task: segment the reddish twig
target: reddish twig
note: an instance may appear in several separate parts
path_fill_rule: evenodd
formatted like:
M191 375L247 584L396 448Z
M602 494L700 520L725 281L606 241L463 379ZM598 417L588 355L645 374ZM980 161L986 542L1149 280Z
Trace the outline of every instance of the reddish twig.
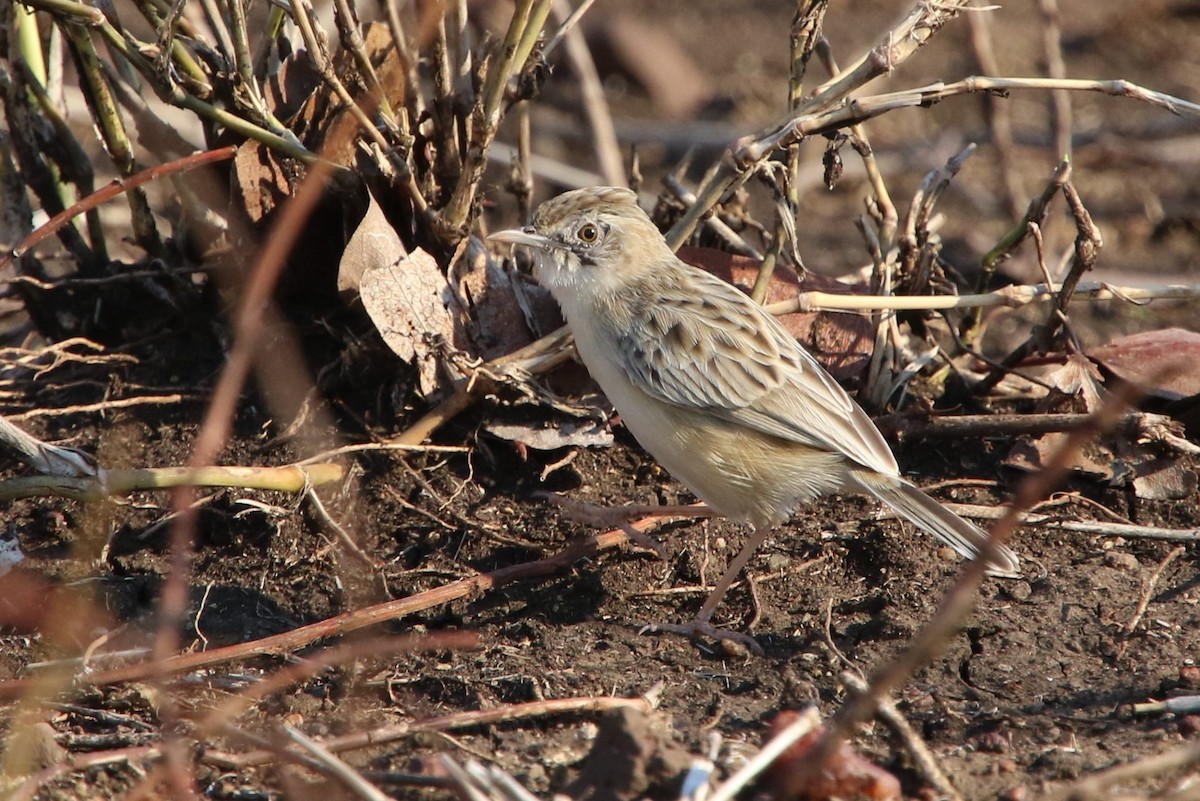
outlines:
M82 674L75 677L76 686L100 686L179 673L230 661L291 652L325 638L340 636L381 623L398 620L409 615L518 581L550 576L584 559L625 544L630 536L621 530L615 530L583 539L548 557L499 569L491 572L463 579L414 595L371 606L258 640L200 652L180 653L163 659ZM14 698L32 687L33 679L19 679L0 683L0 699ZM630 524L640 530L648 530L655 518L646 518Z
M127 178L114 180L56 215L32 232L10 251L0 255L0 273L4 272L14 259L24 255L41 242L55 233L70 220L136 188L159 179L232 158L236 152L236 146L228 146L193 154L177 160L149 168Z
M322 740L320 746L334 753L382 744L423 732L449 731L561 714L588 712L601 712L613 709L633 708L648 712L652 706L646 698L580 697L537 701L521 704L503 705L487 709L456 713L419 721L404 722ZM271 750L260 749L240 754L233 754L214 751L206 752L201 759L204 763L228 770L238 770L269 762L278 756Z

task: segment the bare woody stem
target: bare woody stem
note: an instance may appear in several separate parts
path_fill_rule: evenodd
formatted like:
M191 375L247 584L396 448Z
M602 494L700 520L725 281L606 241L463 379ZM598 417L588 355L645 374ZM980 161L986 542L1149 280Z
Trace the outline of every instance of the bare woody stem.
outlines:
M0 501L29 497L56 496L82 500L96 500L101 498L126 495L134 491L169 489L183 486L206 487L232 487L293 493L302 491L306 486L332 483L341 479L345 470L339 465L327 463L280 467L256 467L222 466L190 468L185 467L103 470L97 476L79 477L49 476L29 476L0 481Z

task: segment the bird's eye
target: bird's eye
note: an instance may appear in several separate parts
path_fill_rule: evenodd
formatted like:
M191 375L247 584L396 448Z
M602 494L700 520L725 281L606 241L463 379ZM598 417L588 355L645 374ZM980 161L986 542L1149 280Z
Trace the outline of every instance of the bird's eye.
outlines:
M580 242L587 244L591 244L597 241L599 237L599 229L594 223L585 223L577 230L576 235Z

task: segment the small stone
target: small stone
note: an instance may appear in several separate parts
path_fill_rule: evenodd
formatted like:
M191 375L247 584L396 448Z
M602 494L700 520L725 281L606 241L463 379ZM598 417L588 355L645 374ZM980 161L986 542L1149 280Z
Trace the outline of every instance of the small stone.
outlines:
M988 753L1002 753L1008 749L1008 741L1000 732L992 731L984 734L978 738L977 746L980 751Z
M1112 551L1106 554L1104 561L1105 565L1118 570L1132 570L1137 569L1140 565L1136 557L1128 553L1117 551Z
M1192 737L1200 733L1200 715L1188 715L1180 718L1178 722L1178 727L1181 734L1186 737Z
M746 661L750 659L751 655L750 649L743 643L735 640L722 638L719 642L719 647L724 656L742 661Z
M940 561L947 562L957 562L961 560L961 558L954 549L947 546L942 546L937 549L936 554Z
M1002 591L1011 599L1017 601L1026 601L1032 594L1032 588L1029 582L1019 581L1006 582L1002 586Z
M1180 683L1185 687L1192 689L1200 687L1200 666L1194 665L1185 665L1180 667L1179 672Z
M1002 801L1026 801L1029 797L1029 792L1027 788L1021 784L1006 791L999 796Z
M915 711L927 710L933 708L935 701L931 694L923 693L907 699L908 707Z

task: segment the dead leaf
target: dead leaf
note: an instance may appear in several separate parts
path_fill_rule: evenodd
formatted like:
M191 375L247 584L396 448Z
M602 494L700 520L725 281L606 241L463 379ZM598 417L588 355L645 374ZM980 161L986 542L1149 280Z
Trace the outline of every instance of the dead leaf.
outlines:
M866 367L872 353L874 332L867 316L849 313L798 312L781 316L779 320L790 333L819 360L834 377L844 381L859 378ZM677 252L680 258L746 290L754 284L759 268L760 260L708 248L684 247ZM781 300L792 299L802 292L815 291L843 294L866 293L866 286L861 284L852 285L808 272L802 281L793 270L781 266L775 270L764 301L769 304Z
M614 440L612 432L605 421L586 419L582 420L564 420L523 423L503 422L490 422L484 426L488 432L502 439L523 444L531 448L546 451L570 447L610 447Z
M488 360L511 352L532 342L534 338L510 276L476 237L471 237L462 257L457 264L456 279L463 305L471 314L470 323L476 333L475 338L482 356Z
M292 195L292 182L280 161L275 156L272 150L253 140L249 140L238 147L232 169L233 196L232 201L236 206L240 202L240 208L251 222L258 223Z
M1150 500L1180 500L1196 496L1198 485L1198 479L1195 471L1172 458L1165 458L1142 464L1138 469L1139 474L1133 481L1134 493L1140 498Z
M273 90L272 98L284 104L280 110L287 114L288 127L308 149L320 153L324 159L346 167L354 167L358 151L357 121L344 104L338 100L330 85L322 81L305 95L304 91L312 79L303 66L297 69L297 65L310 59L305 51L300 51L293 57L297 64L288 65L287 86ZM396 53L387 23L373 22L364 27L363 48L375 69L380 85L393 107L403 106L407 82L404 67ZM334 57L333 71L349 86L363 86L367 83L360 74L353 52L347 48L340 48ZM372 117L377 99L368 92L356 96L356 100Z
M1090 413L1099 409L1103 401L1102 376L1092 362L1080 354L1074 353L1068 356L1065 364L1047 377L1046 381L1068 397L1077 397L1082 401L1084 410Z
M1054 432L1034 438L1022 436L1011 449L1003 461L1004 466L1028 472L1037 472L1045 467L1049 459L1065 442L1068 435L1062 432ZM1077 450L1068 468L1097 480L1119 484L1124 482L1118 475L1117 460L1112 450L1105 445L1092 441ZM1120 472L1129 473L1127 469Z
M1177 499L1190 496L1196 489L1196 475L1179 464L1181 454L1190 450L1178 432L1173 431L1168 419L1142 414L1138 419L1143 429L1132 434L1128 428L1113 432L1097 441L1091 441L1075 453L1068 467L1075 472L1118 486L1132 484L1135 494L1146 499ZM1060 394L1051 393L1039 407L1042 412L1080 411L1094 413L1104 404L1107 394L1101 382L1101 373L1094 363L1082 355L1072 353L1063 366L1051 373L1046 379ZM1066 433L1053 433L1034 438L1022 438L1010 451L1003 462L1007 466L1028 471L1040 470L1047 458L1066 440ZM1167 421L1156 427L1146 429L1152 418Z
M264 88L268 107L276 118L289 125L294 133L297 129L295 117L307 103L309 99L323 84L320 72L306 53L298 51L283 59L274 71L268 77Z
M822 725L803 736L780 755L763 775L773 801L798 801L802 799L865 798L871 801L897 801L903 797L899 781L893 774L862 756L848 743L842 743L817 774L798 784L795 775L807 766L809 755L815 744L822 739L826 729ZM794 711L781 711L772 720L768 740L783 730L801 714Z
M388 346L406 362L415 362L419 370L421 390L427 396L441 386L436 355L436 339L452 344L457 339L454 318L449 309L457 305L453 292L433 257L421 249L412 253L389 265L371 269L362 276L359 291L365 309Z
M1200 394L1200 370L1195 369L1200 362L1200 333L1177 328L1171 328L1116 338L1106 345L1091 349L1087 353L1103 370L1121 380L1135 385L1145 394L1168 400L1177 400Z
M363 275L371 270L396 264L406 256L407 252L397 233L386 217L372 194L366 212L347 244L339 264L337 287L339 291L357 291Z
M1064 364L1046 377L1046 382L1056 389L1038 407L1038 412L1093 412L1103 404L1103 391L1098 370L1088 359L1078 354L1070 354ZM1021 437L1010 450L1003 462L1005 466L1029 472L1041 470L1048 458L1066 441L1067 433L1055 432L1033 437ZM1123 483L1117 476L1119 471L1114 467L1118 462L1117 456L1106 440L1090 442L1075 452L1068 467L1073 471L1101 481Z

